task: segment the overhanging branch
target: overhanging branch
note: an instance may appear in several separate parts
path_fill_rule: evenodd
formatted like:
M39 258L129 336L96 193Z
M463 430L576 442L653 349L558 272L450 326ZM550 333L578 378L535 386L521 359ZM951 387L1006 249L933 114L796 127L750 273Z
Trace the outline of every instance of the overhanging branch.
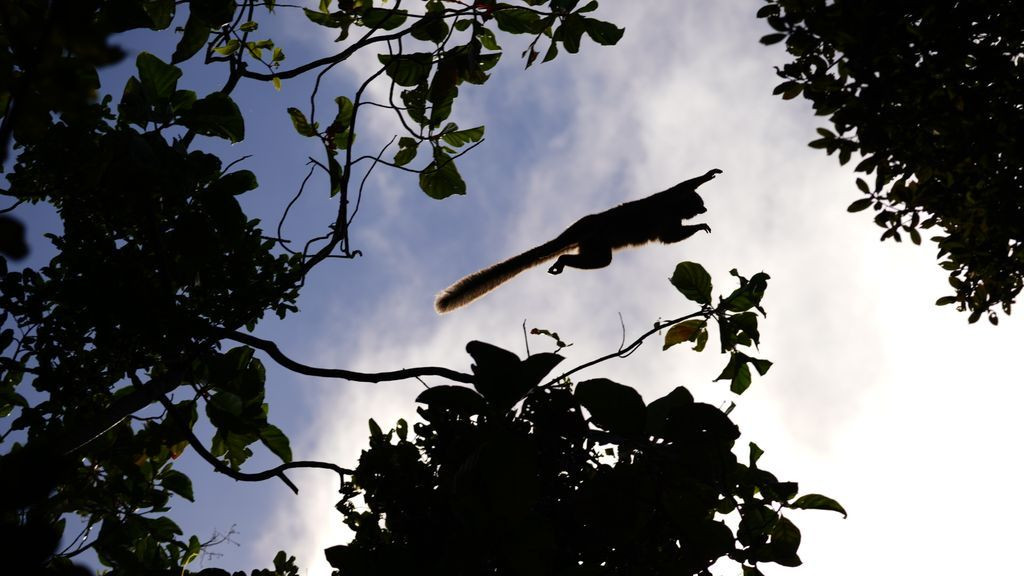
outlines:
M306 468L314 468L332 470L339 475L340 480L344 485L344 474L352 475L353 471L328 462L312 461L296 461L285 463L273 468L259 472L250 473L232 469L211 453L195 435L189 426L180 419L176 412L176 408L166 396L161 395L159 400L186 436L189 443L203 459L209 463L216 471L239 481L257 482L276 477L280 478L294 493L298 494L298 487L283 473L289 469Z
M341 369L313 367L296 361L285 355L273 341L263 339L233 330L214 328L214 333L222 338L233 340L260 350L266 353L281 366L294 372L310 376L373 383L402 380L427 376L436 376L457 382L471 384L475 381L472 375L441 367L430 366L375 373L365 373Z

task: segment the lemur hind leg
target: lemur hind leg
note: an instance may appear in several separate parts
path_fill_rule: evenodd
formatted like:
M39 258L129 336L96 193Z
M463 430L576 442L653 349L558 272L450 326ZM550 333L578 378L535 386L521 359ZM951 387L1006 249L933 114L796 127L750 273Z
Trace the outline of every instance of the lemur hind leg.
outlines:
M564 254L558 257L556 261L547 271L552 274L560 274L565 266L583 269L594 269L606 267L612 262L612 250L610 246L602 244L589 244L581 243L577 254Z
M690 237L699 231L711 232L710 227L706 224L699 224L695 225L681 225L661 232L657 238L661 243L669 244L679 242Z

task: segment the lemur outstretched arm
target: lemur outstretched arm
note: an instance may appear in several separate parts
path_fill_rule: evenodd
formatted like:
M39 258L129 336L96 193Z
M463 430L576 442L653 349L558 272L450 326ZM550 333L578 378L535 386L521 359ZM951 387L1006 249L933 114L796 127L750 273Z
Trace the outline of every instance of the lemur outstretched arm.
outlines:
M690 219L707 211L695 188L715 177L722 170L712 169L702 176L688 180L646 198L622 204L606 211L581 218L554 239L518 255L466 276L438 294L434 307L440 313L445 313L473 301L525 270L558 256L557 260L547 271L552 274L560 274L565 266L583 269L605 268L611 261L614 250L656 241L669 244L681 241L701 230L711 232L708 224L682 225L681 220ZM565 253L575 248L575 253Z

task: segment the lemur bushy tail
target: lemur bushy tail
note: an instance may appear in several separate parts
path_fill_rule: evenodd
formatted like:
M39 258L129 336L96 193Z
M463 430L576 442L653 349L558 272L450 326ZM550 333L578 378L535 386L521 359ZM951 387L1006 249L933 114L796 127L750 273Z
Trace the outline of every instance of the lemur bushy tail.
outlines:
M584 269L594 269L606 266L612 261L612 251L655 241L668 244L681 241L700 231L711 232L707 224L684 225L680 222L706 212L702 199L696 192L697 187L715 177L721 170L713 169L703 175L680 183L666 190L642 199L622 204L606 211L582 217L554 239L530 250L464 277L440 293L435 302L435 309L442 314L469 303L525 270L558 256L558 260L547 271L558 275L566 266ZM577 253L565 254L575 248Z
M571 246L562 246L558 238L542 245L466 276L437 295L434 308L441 314L465 305L483 295L522 272L549 260L573 247Z

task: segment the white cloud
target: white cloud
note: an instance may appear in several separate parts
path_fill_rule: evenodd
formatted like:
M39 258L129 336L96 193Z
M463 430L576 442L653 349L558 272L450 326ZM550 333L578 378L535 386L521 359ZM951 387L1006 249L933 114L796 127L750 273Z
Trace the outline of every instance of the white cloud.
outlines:
M629 339L657 319L690 311L665 280L678 260L699 260L714 274L720 292L732 289L727 271L734 266L747 276L763 269L771 274L761 354L777 364L742 397L735 415L748 437L768 451L763 462L782 477L801 481L803 489L835 496L851 511L849 520L822 513L802 513L804 568L765 573L853 575L876 570L950 573L1000 571L1016 543L1011 522L1023 508L1004 489L1019 473L1012 456L1022 431L1014 410L1021 399L1015 349L1024 331L1015 318L996 328L966 325L966 316L930 305L947 288L930 250L877 243L878 232L864 215L847 215L844 207L857 196L848 170L805 146L819 122L801 102L784 102L770 95L777 53L756 44L761 31L747 2L605 3L628 31L620 47L584 46L583 52L523 73L507 65L487 87L464 90L472 115L502 126L512 113L522 125L516 132L487 132L493 147L513 151L521 141L517 155L494 156L483 148L462 163L474 188L469 198L435 203L421 198L412 179L381 177L375 185L383 196L366 199L368 215L358 231L376 250L369 274L397 281L389 286L372 284L336 302L336 328L317 355L320 364L376 371L431 363L467 370L466 340L483 338L522 353L521 322L556 330L575 343L565 364L576 364L616 348L621 337L618 313L622 312ZM439 318L429 309L433 294L453 278L546 240L579 216L654 192L715 166L726 172L703 189L713 232L671 247L655 246L618 254L609 269L551 277L539 269L524 274L467 308ZM296 442L317 456L353 466L371 415L385 427L411 413L418 384L341 385L320 400L321 411ZM712 402L729 398L723 383L710 383L725 360L714 352L662 351L652 340L636 356L590 370L640 387L650 399L681 383ZM324 573L321 549L341 541L340 517L331 510L334 478L319 479L318 497L288 501L282 516L296 519L268 530L267 540L289 546L313 575ZM430 228L449 211L457 226ZM437 246L462 246L464 253L441 253ZM530 113L543 115L545 123L532 124ZM496 163L472 169L474 162Z

